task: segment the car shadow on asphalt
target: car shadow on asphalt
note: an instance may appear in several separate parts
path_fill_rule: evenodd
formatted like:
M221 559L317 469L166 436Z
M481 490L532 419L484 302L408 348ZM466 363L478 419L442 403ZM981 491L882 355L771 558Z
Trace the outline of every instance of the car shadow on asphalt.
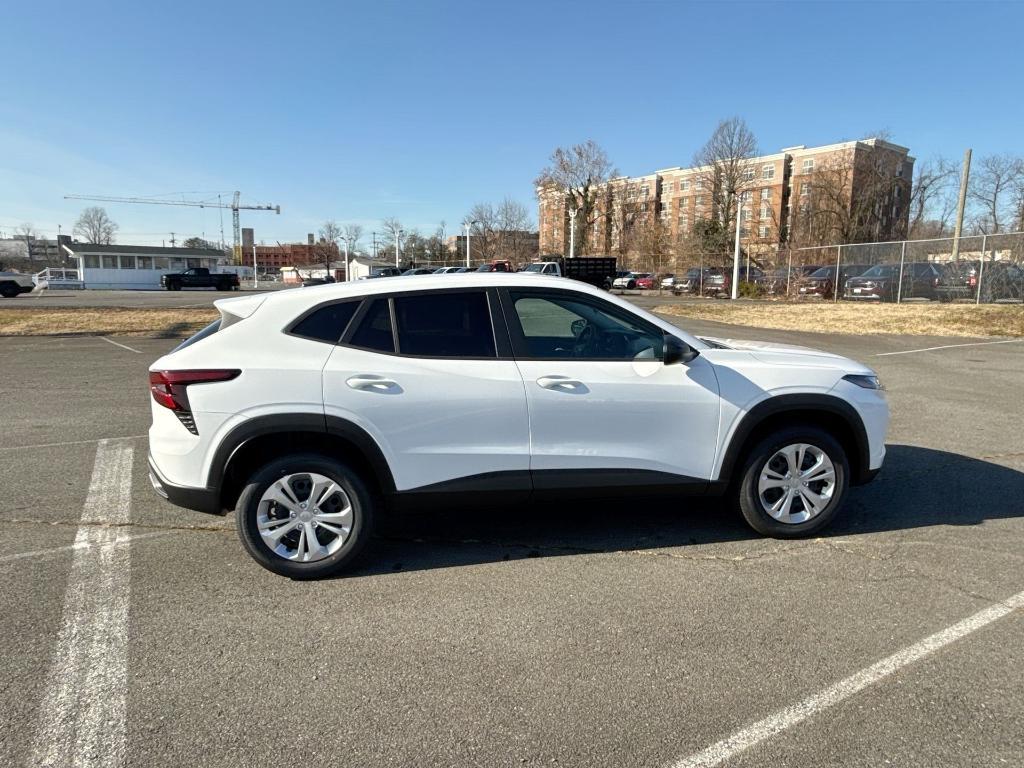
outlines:
M392 513L381 523L369 557L353 575L369 575L500 562L532 558L608 553L619 551L654 551L730 542L761 540L727 504L713 499L646 499L640 496L565 503L536 503L518 507L489 507ZM948 452L906 445L889 445L884 469L871 484L853 489L837 520L819 535L825 538L876 533L944 525L971 526L993 519L1024 517L1024 472L1003 465Z

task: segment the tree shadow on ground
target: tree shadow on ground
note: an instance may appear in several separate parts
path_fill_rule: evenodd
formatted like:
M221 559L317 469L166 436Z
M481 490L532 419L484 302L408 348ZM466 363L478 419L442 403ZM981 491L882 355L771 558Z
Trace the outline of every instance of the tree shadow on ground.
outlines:
M370 556L356 575L439 568L523 559L623 551L657 550L760 539L728 505L715 499L648 499L638 496L566 503L531 503L516 507L488 507L389 514L381 525ZM991 462L942 451L904 445L889 445L884 469L871 485L853 488L837 520L819 535L826 537L876 533L944 525L977 525L989 520L1024 516L1024 472Z

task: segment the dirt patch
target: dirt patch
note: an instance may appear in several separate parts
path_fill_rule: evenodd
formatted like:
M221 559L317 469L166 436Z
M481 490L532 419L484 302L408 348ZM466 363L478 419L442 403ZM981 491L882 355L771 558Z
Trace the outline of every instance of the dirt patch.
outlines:
M713 301L695 301L658 307L653 311L663 314L754 327L815 332L858 334L895 334L984 337L1011 337L1024 336L1024 305L945 305L820 303L810 304L736 304Z
M213 307L189 309L64 308L0 310L0 336L97 335L156 336L167 338L188 337L220 316Z

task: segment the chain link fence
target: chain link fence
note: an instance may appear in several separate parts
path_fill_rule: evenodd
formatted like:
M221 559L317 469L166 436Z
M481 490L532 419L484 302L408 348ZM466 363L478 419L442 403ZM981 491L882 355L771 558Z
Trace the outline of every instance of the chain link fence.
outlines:
M1024 232L963 236L958 243L952 238L835 245L741 254L738 294L744 296L805 301L849 301L997 303L1021 303L1024 298ZM683 256L629 256L620 259L620 268L656 275L658 285L677 294L716 296L731 294L733 263L731 254L718 253Z

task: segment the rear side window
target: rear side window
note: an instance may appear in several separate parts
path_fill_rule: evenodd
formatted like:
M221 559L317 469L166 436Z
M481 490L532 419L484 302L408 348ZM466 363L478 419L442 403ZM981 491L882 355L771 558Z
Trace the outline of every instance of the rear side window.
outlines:
M220 328L222 320L219 318L199 331L191 337L176 347L172 352L176 352L194 344L216 333Z
M487 297L484 291L464 291L401 296L393 298L398 333L399 353L403 355L426 357L495 358L496 353L494 336Z
M390 353L395 352L389 303L388 298L378 298L373 300L367 311L362 317L349 340L350 345L376 351Z
M315 310L303 318L291 328L291 333L302 337L334 344L340 340L360 304L358 300L325 305Z

